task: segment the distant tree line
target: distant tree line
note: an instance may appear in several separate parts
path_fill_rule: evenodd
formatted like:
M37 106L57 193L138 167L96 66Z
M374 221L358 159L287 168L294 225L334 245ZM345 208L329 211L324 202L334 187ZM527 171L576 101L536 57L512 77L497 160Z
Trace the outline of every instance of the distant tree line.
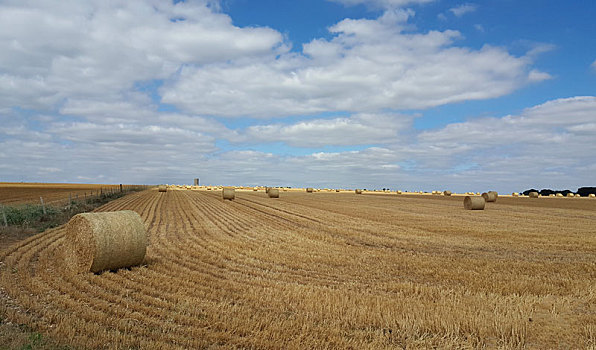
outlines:
M596 187L581 187L575 192L572 191L567 189L565 190L557 190L545 189L539 190L535 189L531 189L521 192L525 195L527 195L531 192L538 192L542 196L548 196L551 194L555 194L560 193L564 195L565 197L569 193L578 194L583 197L587 197L590 194L595 194L596 196Z

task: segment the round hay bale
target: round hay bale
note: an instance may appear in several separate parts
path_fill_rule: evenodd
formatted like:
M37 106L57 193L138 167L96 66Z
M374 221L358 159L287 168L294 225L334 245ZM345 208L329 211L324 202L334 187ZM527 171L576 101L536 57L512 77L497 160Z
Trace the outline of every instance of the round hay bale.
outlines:
M549 194L549 197L555 197L555 194Z
M253 191L258 191L258 189L259 188L255 187L254 186Z
M486 201L484 197L480 196L466 196L464 199L464 208L467 210L484 210Z
M574 194L573 193L569 193L568 192L567 197L574 197Z
M165 185L159 185L158 190L160 192L167 192L167 186Z
M222 193L223 199L226 200L234 200L235 198L235 189L233 188L223 188Z
M556 197L564 197L562 193L556 193Z
M485 202L496 202L497 198L497 197L493 191L489 191L488 193L486 192L481 194L483 195L480 195L484 198Z
M357 194L362 194L362 190L360 189L356 189L355 192Z
M539 197L539 193L538 192L532 191L533 192L529 192L529 197L532 198L537 198Z
M443 195L446 196L451 196L452 194L452 192L448 190L447 190L443 192Z
M402 191L401 190L397 190L396 193L398 194L402 194Z
M334 190L338 193L341 191L338 189Z
M309 193L313 193L313 188L306 188L306 192Z
M581 196L578 192L576 195L575 193L575 197L581 197Z
M596 196L596 195L592 193L593 194L589 194L588 197L591 198L595 198Z
M275 188L270 188L268 192L267 191L269 198L279 198L279 189Z
M71 218L66 227L66 237L65 262L69 270L75 273L92 272L96 273L107 270L112 270L141 264L145 257L148 241L145 227L140 215L133 211L125 210L124 211L89 213L78 214Z
M513 192L512 195L514 197L518 197L519 195L519 193L515 192Z

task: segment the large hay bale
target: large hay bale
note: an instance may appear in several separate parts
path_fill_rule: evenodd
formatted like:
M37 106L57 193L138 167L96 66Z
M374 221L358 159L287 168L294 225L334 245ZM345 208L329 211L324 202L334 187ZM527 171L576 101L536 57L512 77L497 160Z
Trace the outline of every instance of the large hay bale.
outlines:
M563 197L565 196L561 193L556 193L556 197Z
M334 190L338 193L341 191L338 189Z
M452 194L452 192L448 190L445 190L443 193L444 196L451 196Z
M592 193L593 194L589 194L588 197L591 198L595 198L596 196L596 195Z
M254 186L253 191L258 191L258 189L259 188L255 187Z
M275 188L270 188L268 192L267 191L269 198L279 198L279 189Z
M402 194L402 191L401 190L397 190L396 193L397 194Z
M160 192L167 192L167 186L165 185L159 185L158 190Z
M464 199L464 208L467 210L484 210L486 201L484 197L480 196L466 196Z
M496 202L497 198L497 196L495 192L491 191L483 193L482 194L481 196L484 198L485 202Z
M581 196L578 192L576 195L575 193L575 197L581 197Z
M355 192L357 194L362 194L362 190L360 189L356 189Z
M89 213L78 214L71 218L66 227L66 237L65 262L69 270L75 273L92 272L96 273L107 270L112 270L141 264L145 257L148 241L145 226L140 216L135 211L125 210L124 211Z
M223 188L222 193L223 199L226 200L234 200L235 198L235 189L233 188Z
M568 192L567 197L574 197L574 194L573 193L569 193Z
M538 192L532 191L533 192L529 192L529 197L532 198L537 198L539 197L539 193Z
M515 192L513 192L512 195L514 197L518 197L519 195L519 193Z
M313 193L313 188L306 188L306 192L309 193Z

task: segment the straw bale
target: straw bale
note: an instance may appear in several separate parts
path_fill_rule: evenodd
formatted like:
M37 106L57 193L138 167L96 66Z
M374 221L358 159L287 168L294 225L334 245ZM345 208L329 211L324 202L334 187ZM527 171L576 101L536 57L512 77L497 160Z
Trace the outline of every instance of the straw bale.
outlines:
M489 193L486 192L482 194L482 196L486 202L496 202L497 198L496 193L492 191L487 192Z
M574 194L573 193L569 193L568 192L567 197L574 197Z
M355 192L357 194L362 194L362 190L360 189L356 189Z
M306 188L306 192L309 193L313 193L313 188Z
M275 188L270 188L268 192L267 191L269 198L279 198L279 189Z
M519 193L515 192L513 192L512 195L514 197L518 197L519 195Z
M235 198L235 189L233 188L224 187L222 191L222 195L224 200L234 200Z
M556 197L563 197L565 196L561 193L556 193Z
M452 194L452 192L448 190L445 190L443 193L444 196L451 196Z
M539 193L538 192L532 191L533 192L529 192L529 197L532 198L537 198L539 197Z
M466 196L464 199L464 208L467 210L484 210L486 201L484 197L480 196Z
M591 198L595 198L596 196L596 195L592 193L593 194L589 194L588 197Z
M159 185L158 190L160 192L167 192L167 186L165 185Z
M112 270L142 264L145 257L148 241L145 226L140 216L135 211L126 210L122 211L89 213L76 214L66 225L66 245L64 261L68 270L75 273L92 272L96 273L107 270Z

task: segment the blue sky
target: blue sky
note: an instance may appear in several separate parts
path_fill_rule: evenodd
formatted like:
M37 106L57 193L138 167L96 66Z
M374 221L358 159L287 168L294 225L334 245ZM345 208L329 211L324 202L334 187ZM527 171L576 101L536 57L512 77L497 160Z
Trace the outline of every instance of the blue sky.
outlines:
M109 183L189 183L198 176L204 184L384 188L411 190L497 191L510 192L531 188L571 188L594 185L596 161L596 53L596 4L591 1L538 1L350 0L258 1L238 0L169 2L165 1L13 1L0 1L0 181L94 182Z

